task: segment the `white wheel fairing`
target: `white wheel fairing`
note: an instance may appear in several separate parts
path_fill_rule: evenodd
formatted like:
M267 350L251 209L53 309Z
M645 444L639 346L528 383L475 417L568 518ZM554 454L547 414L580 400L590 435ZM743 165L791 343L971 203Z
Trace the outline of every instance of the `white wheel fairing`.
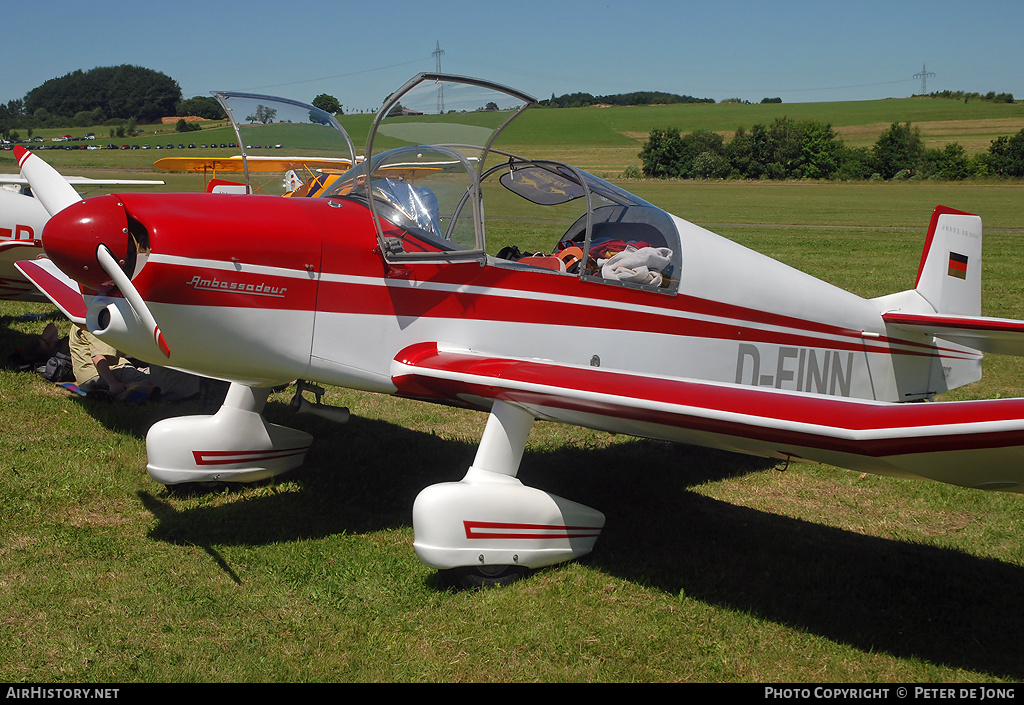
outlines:
M169 418L155 424L147 434L148 473L157 481L167 485L189 482L252 482L268 478L300 466L312 441L310 434L266 422L261 415L270 390L266 388L254 388L235 383L231 385L223 404L217 414Z

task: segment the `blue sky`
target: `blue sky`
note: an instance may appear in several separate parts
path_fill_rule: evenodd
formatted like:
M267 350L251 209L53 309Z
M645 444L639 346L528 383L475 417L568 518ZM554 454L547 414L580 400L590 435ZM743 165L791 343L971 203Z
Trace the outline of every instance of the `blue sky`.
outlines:
M79 69L130 63L163 72L178 81L186 98L213 90L241 90L278 95L309 102L321 92L338 97L348 112L378 108L385 96L417 72L435 70L437 42L442 47L442 70L499 81L542 98L578 91L600 95L642 90L656 90L716 99L780 97L787 103L906 97L921 90L921 80L913 76L927 66L927 90L1007 91L1024 100L1024 3L1019 0L928 1L860 0L690 2L686 0L516 0L512 2L436 0L366 0L305 3L259 0L213 2L182 0L166 3L107 1L36 0L5 12L4 52L9 58L0 83L0 102L18 98L45 81Z

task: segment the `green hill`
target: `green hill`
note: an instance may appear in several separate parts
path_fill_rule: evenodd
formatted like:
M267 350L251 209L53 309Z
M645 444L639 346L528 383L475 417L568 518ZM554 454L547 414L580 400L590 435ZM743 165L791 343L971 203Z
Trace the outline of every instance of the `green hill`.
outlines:
M768 125L781 116L830 124L849 147L871 146L891 124L909 122L919 129L927 147L940 147L958 141L970 155L985 151L999 135L1012 135L1024 128L1024 105L976 101L966 102L948 99L910 98L851 102L775 104L688 104L609 107L555 108L537 107L523 114L498 140L499 147L519 154L561 159L603 176L618 177L628 165L639 165L638 153L653 129L705 130L721 133L728 141L739 127L748 129L757 124ZM97 152L47 152L47 156L55 165L90 166L122 165L135 169L148 167L159 153L136 151L107 151ZM204 129L184 137L173 134L173 126L163 126L159 137L151 133L155 126L145 126L150 134L132 139L115 140L120 144L160 141L189 142L230 141L230 130L223 131L215 138ZM342 115L340 121L350 134L361 153L372 118L371 114ZM106 127L71 129L75 134L93 131L102 136L109 131ZM47 139L70 130L37 130L38 135ZM210 126L222 127L223 122L209 122ZM0 165L8 161L0 156Z
M925 98L909 98L872 101L780 104L740 104L736 103L564 108L536 107L518 118L499 139L498 147L529 156L549 156L567 161L601 175L619 175L629 164L640 164L637 155L653 129L678 129L684 133L701 130L721 133L728 141L739 127L748 129L757 124L767 125L782 116L831 124L844 143L852 147L870 147L893 122L909 122L920 129L926 147L941 147L952 142L960 143L969 154L984 152L997 136L1015 134L1024 128L1024 105L991 102ZM372 115L342 116L341 121L358 145L364 142Z

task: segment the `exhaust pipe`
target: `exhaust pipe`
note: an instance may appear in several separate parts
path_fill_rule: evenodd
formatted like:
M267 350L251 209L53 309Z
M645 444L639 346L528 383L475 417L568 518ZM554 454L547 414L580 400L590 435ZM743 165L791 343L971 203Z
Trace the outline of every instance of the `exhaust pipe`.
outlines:
M321 387L301 380L296 383L297 389L290 403L291 409L297 413L310 413L338 423L346 423L350 417L349 409L345 407L339 407L322 404L321 399L325 389ZM302 396L305 391L312 392L316 398L316 402L310 402Z

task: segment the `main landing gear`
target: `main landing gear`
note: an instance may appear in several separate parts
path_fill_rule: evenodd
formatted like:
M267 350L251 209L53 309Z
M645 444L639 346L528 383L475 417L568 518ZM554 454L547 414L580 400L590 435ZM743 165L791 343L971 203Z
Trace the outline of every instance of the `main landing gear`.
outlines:
M421 561L442 571L465 587L482 587L507 583L519 578L529 570L577 558L590 552L604 524L604 515L593 509L534 488L524 486L516 477L528 435L534 419L530 412L512 403L495 400L473 464L461 481L430 485L417 496L413 507L414 548Z
M441 576L463 587L486 587L513 582L534 569L577 558L590 552L604 525L604 515L591 508L523 484L516 477L534 416L516 404L495 400L474 461L462 481L434 484L422 490L413 506L414 551L425 564L441 571ZM192 482L255 482L301 466L313 438L309 434L266 422L261 415L271 389L232 384L220 409L213 415L168 418L154 425L147 436L148 471L156 481L169 485ZM317 403L294 399L292 407L342 421L347 419L348 411L320 404L316 386L300 386L297 397L307 390L317 395Z

